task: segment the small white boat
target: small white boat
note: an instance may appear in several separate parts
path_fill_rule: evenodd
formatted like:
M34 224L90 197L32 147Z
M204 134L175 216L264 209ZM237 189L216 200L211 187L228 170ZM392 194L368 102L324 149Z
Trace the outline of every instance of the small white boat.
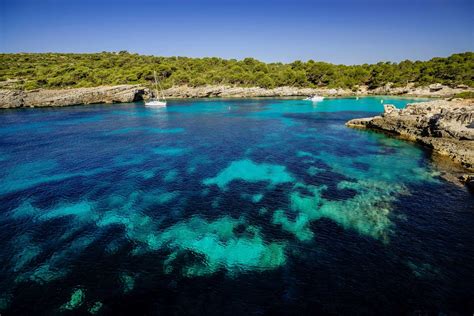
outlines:
M160 100L158 90L159 83L158 82L156 74L156 71L154 71L155 89L155 94L156 98L149 99L149 100L145 102L145 106L149 107L158 108L166 107L167 103L160 85L160 92L162 99L163 100Z
M314 95L314 96L306 98L303 100L315 102L319 102L324 100L324 97L316 95Z
M160 101L155 99L151 99L146 102L145 103L146 106L155 107L166 107L167 103L168 102L162 101Z

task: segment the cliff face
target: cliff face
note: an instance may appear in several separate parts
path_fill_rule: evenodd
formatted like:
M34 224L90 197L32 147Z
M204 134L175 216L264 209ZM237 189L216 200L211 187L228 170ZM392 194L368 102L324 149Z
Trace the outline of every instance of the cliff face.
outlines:
M370 118L354 119L346 123L347 126L352 127L379 130L398 135L406 139L418 142L432 148L435 152L449 157L454 161L458 162L470 171L474 171L474 100L456 100L450 101L439 100L433 101L410 104L404 109L399 110L392 105L385 105L384 114Z
M235 98L264 97L297 97L313 95L319 95L331 97L341 96L386 95L414 96L423 97L450 97L461 92L474 92L474 88L463 86L452 88L436 84L425 87L415 87L411 85L402 88L389 85L371 90L366 87L362 86L355 90L345 89L282 87L271 89L256 87L208 86L196 87L178 86L165 90L164 95L170 98L197 98L212 97ZM105 86L90 88L80 88L57 90L37 90L27 91L0 89L0 108L36 107L53 106L63 106L83 104L131 102L149 98L154 94L147 88L137 85L120 85L116 86Z
M376 88L377 89L367 90L367 94L376 95L392 95L424 97L437 97L442 98L451 97L459 93L466 92L473 92L474 89L464 85L460 85L456 87L450 87L440 84L432 84L428 86L418 87L411 83L403 87L395 87L391 84L387 84L384 86ZM361 88L362 90L367 88Z
M214 97L233 98L256 97L281 97L304 96L319 94L329 96L347 96L355 94L351 90L345 89L317 89L309 88L287 87L280 87L272 89L269 89L257 87L242 87L220 86L207 86L199 87L177 86L164 91L165 96L172 98L193 98Z
M178 86L165 90L164 93L167 97L174 98L191 98L214 97L236 98L243 97L285 97L314 95L331 96L373 95L396 95L407 96L430 97L450 97L458 93L469 91L474 91L474 89L464 86L453 88L437 84L424 87L416 87L411 84L404 87L393 87L389 84L385 86L370 90L366 86L362 86L355 90L339 88L337 89L317 88L280 87L272 89L268 89L256 87L207 86L199 87Z
M138 101L150 96L150 91L146 88L141 87L137 85L120 85L118 86L105 86L90 88L82 88L58 90L34 90L30 91L10 90L0 90L0 108L40 107L54 107L84 104L105 103L120 103Z

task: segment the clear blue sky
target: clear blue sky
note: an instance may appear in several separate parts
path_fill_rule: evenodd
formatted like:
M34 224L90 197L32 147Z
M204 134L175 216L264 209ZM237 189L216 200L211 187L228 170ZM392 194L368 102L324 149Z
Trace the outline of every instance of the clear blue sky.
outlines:
M250 56L265 61L319 60L347 64L370 63L381 61L399 61L405 59L429 59L436 56L447 56L455 52L474 51L474 0L319 0L307 1L297 0L275 1L243 0L200 1L184 0L166 1L154 0L0 0L0 52L92 52L125 50L142 54L193 57L214 56L239 59Z

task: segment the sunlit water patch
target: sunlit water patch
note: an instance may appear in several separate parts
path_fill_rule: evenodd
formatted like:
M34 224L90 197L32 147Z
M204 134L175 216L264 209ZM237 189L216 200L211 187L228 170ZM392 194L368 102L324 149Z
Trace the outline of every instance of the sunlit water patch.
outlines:
M118 314L191 314L197 309L205 314L411 313L422 310L464 313L471 313L474 280L472 275L474 234L473 198L465 189L444 181L430 161L428 152L415 145L372 132L348 129L343 124L351 118L369 116L384 109L380 98L327 99L319 103L277 99L170 101L168 108L155 110L136 104L8 111L0 113L0 237L1 255L0 310L8 314ZM416 100L397 98L383 100L399 107Z

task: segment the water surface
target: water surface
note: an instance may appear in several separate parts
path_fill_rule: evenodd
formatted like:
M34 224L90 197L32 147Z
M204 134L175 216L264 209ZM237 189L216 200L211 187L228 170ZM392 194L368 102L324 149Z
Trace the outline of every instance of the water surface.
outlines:
M170 101L167 109L149 109L140 104L100 105L52 109L5 110L0 113L0 243L1 250L0 307L6 314L185 314L332 314L393 314L425 312L471 314L473 309L474 222L473 197L463 188L444 181L430 161L429 153L416 145L371 132L345 128L344 123L351 118L369 116L384 110L379 98L329 99L316 104L307 101L270 99ZM416 100L385 99L400 108Z

